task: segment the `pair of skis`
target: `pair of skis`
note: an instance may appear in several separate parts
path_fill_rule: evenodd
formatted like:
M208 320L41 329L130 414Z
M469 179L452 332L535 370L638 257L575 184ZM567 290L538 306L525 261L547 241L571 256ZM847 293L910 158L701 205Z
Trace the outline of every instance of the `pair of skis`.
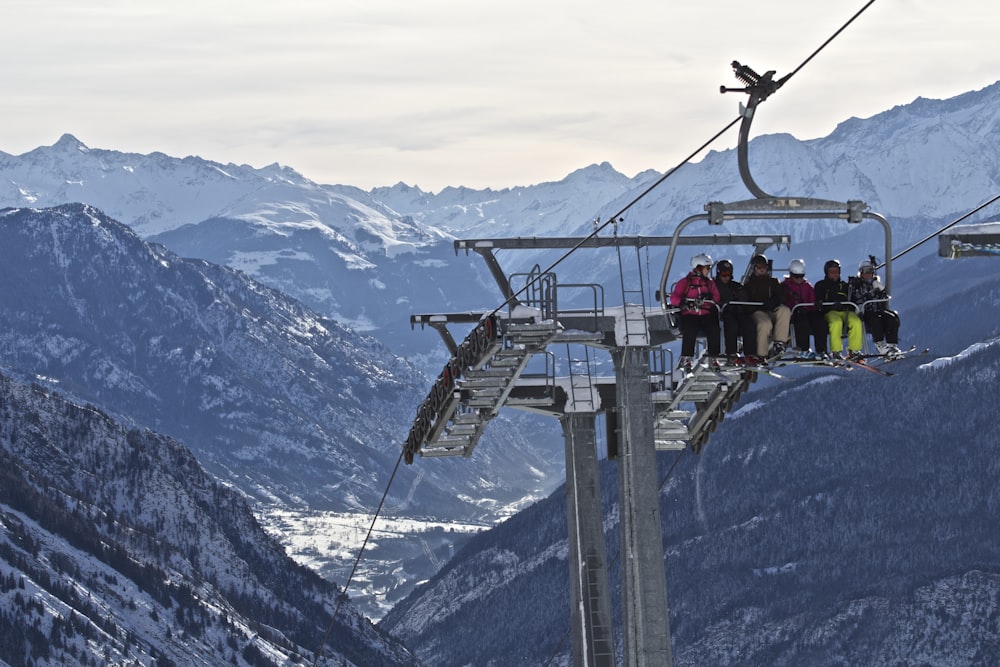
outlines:
M785 360L779 365L796 366L819 366L833 368L838 368L850 371L857 369L862 369L883 376L891 376L895 374L880 367L882 365L874 365L867 363L866 359L878 357L884 355L866 355L853 357L809 360L810 359L800 360Z
M880 367L882 365L871 365L864 360L871 356L863 356L865 357L849 358L834 361L834 365L842 367L848 370L852 370L858 368L880 375L888 377L896 374Z
M746 371L769 376L777 379L791 381L795 379L778 373L773 369L785 366L821 366L849 370L860 369L886 377L892 377L895 373L882 367L888 364L906 358L916 351L916 345L894 354L869 354L840 359L826 359L822 358L810 359L784 358L783 353L766 359L760 364L707 366L712 370L727 370ZM930 349L926 348L916 354L922 355L928 353ZM869 363L869 360L882 360L878 364ZM691 371L687 371L690 378Z
M685 379L689 379L695 376L695 371L700 368L718 374L724 371L734 372L748 371L760 374L765 374L770 375L779 379L790 379L773 372L769 366L779 359L783 355L777 355L774 357L763 359L762 363L756 364L742 364L720 363L716 361L711 361L706 357L689 366L682 367Z
M759 364L750 364L730 366L733 370L745 370L751 372L770 376L780 380L793 380L772 370L774 367L784 365L782 362L789 361L783 359L785 352L781 353L765 359Z
M854 367L857 367L886 376L892 376L894 373L882 367L897 361L914 356L924 355L929 353L929 348L925 348L916 353L916 345L909 348L892 354L874 354L864 355L859 358L846 360ZM868 359L877 360L882 360L877 364L872 364L868 363Z
M925 348L919 351L914 344L910 347L893 354L873 354L861 355L865 359L881 359L883 365L889 363L913 356L917 356L924 355L929 353L929 348Z
M771 366L820 366L840 368L847 370L861 369L886 377L896 375L891 371L882 367L888 364L912 356L916 349L915 345L907 349L893 354L870 354L841 359L783 359L779 357L768 359L765 366L748 366L744 367L748 371L763 373L779 379L792 380L775 372ZM916 354L922 355L928 353L930 349L926 348ZM869 360L882 360L877 364L869 363Z

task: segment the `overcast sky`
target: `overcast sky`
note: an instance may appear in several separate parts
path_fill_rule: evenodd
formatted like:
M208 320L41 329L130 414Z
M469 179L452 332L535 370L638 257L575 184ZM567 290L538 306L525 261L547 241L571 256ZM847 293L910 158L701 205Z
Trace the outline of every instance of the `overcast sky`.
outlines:
M0 151L17 155L72 133L89 147L139 153L159 152L262 167L277 161L320 183L356 185L365 189L402 182L436 192L447 185L498 188L559 180L575 169L606 161L629 176L646 169L667 170L737 116L742 94L719 95L719 85L737 86L730 64L735 59L760 72L776 69L776 79L792 71L864 5L867 0L617 0L503 0L224 0L6 0L2 41ZM869 116L919 97L946 98L1000 81L1000 6L986 0L878 0L759 109L752 135L786 131L803 140L827 135L843 119ZM736 127L713 148L735 146Z

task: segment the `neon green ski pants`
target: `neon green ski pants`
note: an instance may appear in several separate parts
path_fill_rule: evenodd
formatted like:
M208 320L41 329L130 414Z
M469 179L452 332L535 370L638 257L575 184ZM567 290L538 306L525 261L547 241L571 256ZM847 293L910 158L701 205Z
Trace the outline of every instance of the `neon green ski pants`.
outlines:
M860 318L854 310L848 311L827 311L824 316L828 325L830 340L830 352L833 353L842 350L843 328L847 327L848 347L848 352L856 352L861 350L863 346L863 326Z

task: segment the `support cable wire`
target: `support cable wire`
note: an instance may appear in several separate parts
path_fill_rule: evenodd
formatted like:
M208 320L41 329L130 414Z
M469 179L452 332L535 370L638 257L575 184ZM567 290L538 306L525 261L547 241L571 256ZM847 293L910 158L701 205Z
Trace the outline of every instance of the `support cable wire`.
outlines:
M572 254L611 223L618 221L621 216L671 176L681 167L688 163L703 150L713 143L723 134L743 119L741 114L684 159L658 179L606 221L598 226L588 235L581 240L535 277L529 279L523 287L511 295L493 310L489 315L495 315L527 290L545 274L549 272L564 261ZM860 9L793 70L775 83L773 92L782 86L825 48L876 1L869 0L866 4Z
M659 491L662 492L664 487L683 455L687 451L687 447L679 452L675 459L673 463L664 476L661 482L659 487Z
M893 261L926 242L938 236L950 228L961 222L990 205L1000 200L1000 194L997 194L983 203L953 221L942 228L924 238L892 257ZM884 263L874 268L881 268L885 265Z
M362 555L371 536L376 522L384 505L393 481L403 459L403 455L401 451L371 522L369 529L359 550L349 576L337 598L337 604L334 610L329 624L324 634L320 645L316 652L316 656L312 666L317 667L320 658L325 650L326 644L333 628L337 614L342 604L347 598L347 592L359 565Z
M590 239L597 235L604 227L613 222L691 159L737 123L741 121L742 117L737 117L679 164L670 170L603 224L595 228L593 232L568 251L545 270L550 271ZM870 0L863 7L825 41L796 68L777 82L775 90L785 83L837 37L855 20L876 1ZM686 450L680 451L660 483L659 491L661 492ZM556 657L571 632L567 629L559 641L555 650L544 665L548 667ZM1000 194L921 242L925 241L1000 198ZM528 288L527 284L490 313L495 314ZM608 563L609 568L617 561L620 551ZM619 255L619 268L621 265L621 260ZM908 252L911 248L903 252Z
M796 74L837 37L853 22L875 2L875 0L870 0L849 19L798 66L791 72L780 79L776 83L777 87L780 87Z
M672 175L681 167L685 165L741 120L741 115L737 117L679 163L672 168L606 221L595 228L593 232L582 239L545 269L527 281L526 284L500 304L488 314L494 315L526 291L545 274L549 272L568 258L568 257L610 224L617 222L622 215Z

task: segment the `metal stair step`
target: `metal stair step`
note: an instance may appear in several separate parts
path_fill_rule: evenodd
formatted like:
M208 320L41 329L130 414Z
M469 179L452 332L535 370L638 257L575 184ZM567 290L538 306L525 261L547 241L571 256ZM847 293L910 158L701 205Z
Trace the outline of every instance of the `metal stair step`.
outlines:
M513 375L509 368L498 368L489 367L476 370L471 370L465 373L464 377L468 379L495 378L509 378Z
M466 403L469 407L487 409L493 410L497 403L496 398L483 397L481 398L473 397L468 399Z
M504 405L517 406L550 406L555 404L554 398L548 397L544 397L530 398L526 397L522 398L508 397Z
M494 386L475 387L469 388L463 387L463 389L468 389L469 397L477 399L486 398L498 398L503 394L507 384Z
M669 433L681 433L685 435L689 433L687 424L685 423L673 420L657 420L654 424L654 433L658 434Z
M433 458L455 456L465 456L466 450L464 447L460 448L428 448L426 445L421 448L421 456L428 458Z
M654 446L657 451L677 451L685 449L687 445L687 440L660 439L654 437Z
M435 449L453 447L467 448L471 443L471 437L462 435L457 435L453 436L444 436L440 437L436 440L425 443L423 449Z
M688 410L675 409L661 412L656 412L654 417L658 420L667 420L682 421L691 417L694 413Z
M712 390L697 391L693 390L689 390L684 392L680 397L681 402L699 402L707 400L712 393Z
M452 423L448 425L444 429L446 436L467 436L474 435L481 426L481 421L476 423Z
M509 384L511 377L509 373L506 377L499 376L478 378L468 378L459 380L458 385L460 389L472 390L496 388L503 388Z
M502 367L515 367L521 364L526 356L528 356L528 351L522 349L520 350L501 350L488 361L488 365L493 368Z
M470 412L457 413L452 416L452 423L461 425L464 424L479 424L485 421L478 410Z

